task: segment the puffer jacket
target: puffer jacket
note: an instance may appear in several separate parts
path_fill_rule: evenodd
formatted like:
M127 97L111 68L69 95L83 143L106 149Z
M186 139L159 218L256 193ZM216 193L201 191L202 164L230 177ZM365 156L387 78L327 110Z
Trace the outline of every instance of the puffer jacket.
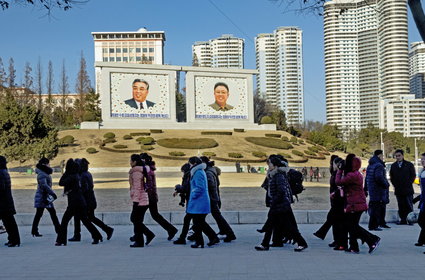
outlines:
M192 214L209 214L211 211L209 194L208 193L208 183L205 171L206 165L207 164L203 163L195 166L191 169L190 191L190 195L188 204L186 209L187 213Z
M268 180L268 190L267 194L270 199L270 213L277 213L286 212L291 210L291 203L293 203L293 198L290 186L288 181L287 176L288 167L280 167L269 171L267 176Z
M92 175L89 171L85 171L80 174L81 178L81 185L84 197L86 201L88 209L96 209L97 205L97 203L94 191L94 184Z
M367 168L365 181L365 185L364 189L369 193L369 202L383 202L387 204L389 203L389 183L386 177L385 163L377 156L373 156L369 161L369 164Z
M80 177L78 173L73 173L65 172L60 179L59 184L59 185L64 187L64 192L67 196L68 202L68 207L78 209L86 209L87 205L82 193Z
M37 167L35 171L37 175L37 188L34 199L34 207L37 208L52 208L53 206L53 202L49 203L47 200L47 196L50 195L55 195L54 191L52 189L52 179L50 173L51 175L52 170L50 167L41 165L37 165Z
M149 166L145 166L147 174L146 183L146 188L145 188L148 194L150 203L158 203L159 201L158 192L157 194L156 176L155 172L156 168L155 165L151 165Z
M344 195L346 199L346 204L343 210L347 213L362 212L368 209L365 192L363 188L363 175L359 171L361 165L361 161L359 157L354 157L352 164L352 171L344 175L342 170L338 170L336 177L335 182L338 186L342 186L344 190Z
M149 205L149 199L148 194L145 189L143 170L143 166L135 166L130 169L129 173L130 195L132 201L135 202L139 203L139 206L145 206Z
M205 171L207 177L208 185L208 194L209 192L211 210L212 212L217 211L219 211L221 203L220 198L218 191L218 185L219 183L216 168L209 166L208 166Z
M11 187L11 181L10 176L7 170L8 169L0 169L0 217L9 215L13 215L17 213L16 212L14 205L14 201L12 196Z

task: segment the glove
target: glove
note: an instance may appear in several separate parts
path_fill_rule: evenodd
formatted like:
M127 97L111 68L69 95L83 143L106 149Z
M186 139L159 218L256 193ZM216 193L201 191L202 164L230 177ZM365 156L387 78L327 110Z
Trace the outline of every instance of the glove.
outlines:
M57 195L54 193L52 193L51 196L56 200L57 199Z

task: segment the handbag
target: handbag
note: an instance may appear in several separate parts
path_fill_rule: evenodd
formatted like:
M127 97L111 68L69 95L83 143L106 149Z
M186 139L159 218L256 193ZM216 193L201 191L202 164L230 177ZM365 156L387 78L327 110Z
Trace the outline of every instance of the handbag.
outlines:
M52 195L48 194L46 198L47 203L51 203L55 201L55 199Z

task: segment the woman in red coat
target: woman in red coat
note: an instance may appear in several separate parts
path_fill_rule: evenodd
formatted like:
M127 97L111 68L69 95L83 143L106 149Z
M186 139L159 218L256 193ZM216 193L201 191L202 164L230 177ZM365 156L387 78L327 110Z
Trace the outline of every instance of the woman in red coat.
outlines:
M361 160L353 154L349 154L346 158L345 162L341 162L338 166L338 170L335 181L338 186L342 186L343 188L345 200L344 214L345 226L349 233L350 245L349 252L355 253L359 253L359 247L356 239L361 239L363 243L366 242L369 247L369 253L372 253L377 247L380 241L379 237L370 233L359 225L360 218L363 212L367 210L367 205L365 192L363 188L363 177L359 170L361 166Z

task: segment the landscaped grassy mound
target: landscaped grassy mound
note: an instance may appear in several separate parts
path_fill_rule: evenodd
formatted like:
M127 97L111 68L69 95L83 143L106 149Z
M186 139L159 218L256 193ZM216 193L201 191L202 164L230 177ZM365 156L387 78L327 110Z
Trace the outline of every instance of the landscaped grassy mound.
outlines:
M280 140L282 139L267 137L246 137L245 140L251 143L262 146L271 148L282 149L288 150L293 148L293 146L287 142Z
M200 149L213 148L218 146L218 144L214 139L206 138L165 138L163 139L159 139L155 142L160 146L168 148L190 149Z

